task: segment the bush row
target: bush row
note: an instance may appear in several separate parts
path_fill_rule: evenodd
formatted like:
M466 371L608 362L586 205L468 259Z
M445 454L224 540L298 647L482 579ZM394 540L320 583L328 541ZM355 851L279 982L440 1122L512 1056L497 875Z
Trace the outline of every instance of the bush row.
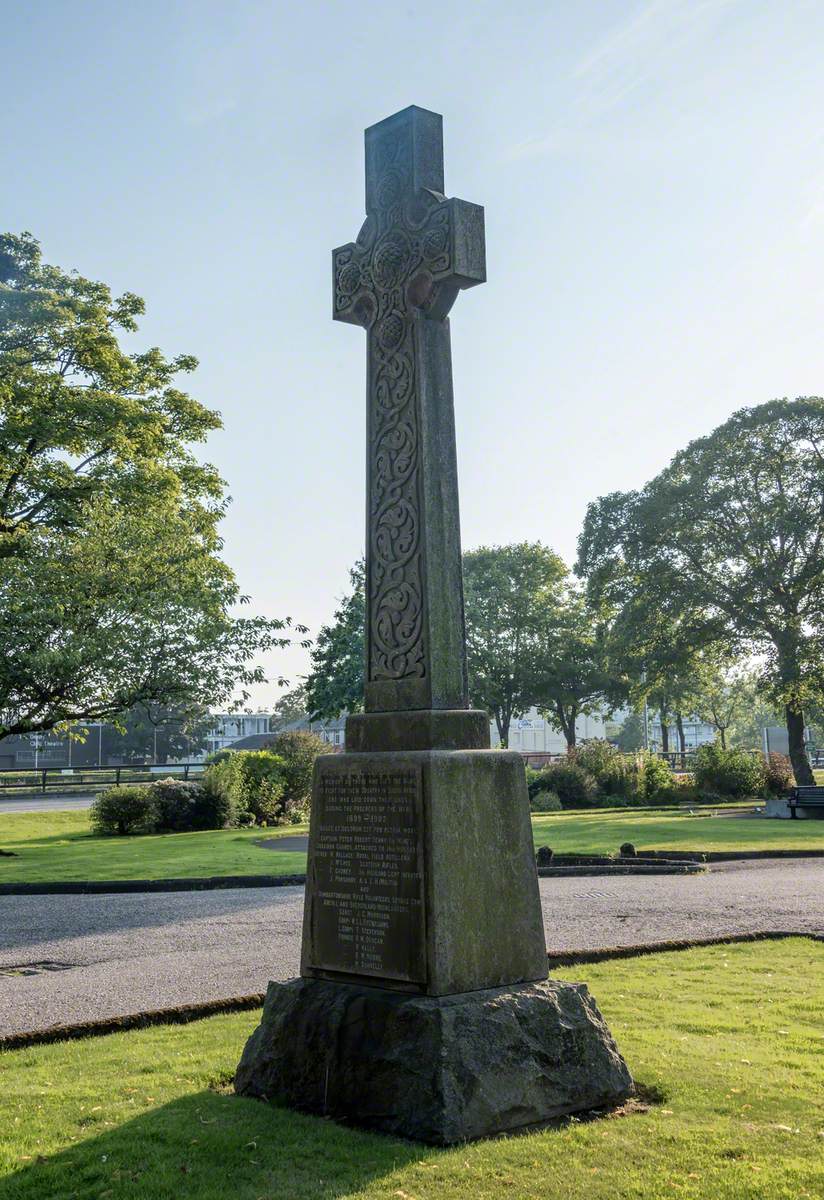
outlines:
M571 751L564 762L553 764L539 772L528 772L530 803L533 812L551 812L563 809L574 809L662 804L701 799L733 799L779 795L786 791L793 783L791 764L785 756L773 753L766 759L739 748L724 749L718 743L701 746L697 752L694 774L677 780L666 762L649 753L624 754L605 740L592 740Z
M111 787L97 797L91 808L91 823L97 834L122 834L179 832L249 825L275 825L301 822L308 818L314 758L326 749L322 740L310 733L297 731L282 734L274 740L272 749L221 752L207 767L201 781L183 781L171 778L158 780L149 785Z
M541 812L608 806L639 805L672 801L676 794L677 784L668 764L650 754L623 754L608 742L595 740L584 744L568 754L567 761L554 764L533 775L528 784L532 811Z

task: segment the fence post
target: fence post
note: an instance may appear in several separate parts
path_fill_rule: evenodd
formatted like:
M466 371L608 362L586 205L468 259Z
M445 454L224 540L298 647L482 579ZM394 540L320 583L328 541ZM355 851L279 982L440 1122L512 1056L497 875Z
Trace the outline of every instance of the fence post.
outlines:
M116 768L116 775L115 786L120 787L120 773L121 769L118 765Z
M42 773L42 791L45 796L47 787L47 772L48 768L43 768Z

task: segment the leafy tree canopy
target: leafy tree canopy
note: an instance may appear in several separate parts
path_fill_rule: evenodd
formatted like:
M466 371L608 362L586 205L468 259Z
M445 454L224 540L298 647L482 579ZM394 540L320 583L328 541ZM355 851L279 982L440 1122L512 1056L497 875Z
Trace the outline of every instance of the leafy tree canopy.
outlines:
M0 736L49 729L65 721L114 717L140 703L175 706L224 704L236 687L263 680L262 671L252 663L259 652L289 643L288 621L233 617L233 608L243 601L231 570L221 560L218 524L225 507L223 484L214 468L197 460L188 447L220 425L219 417L176 386L175 378L197 366L191 355L168 359L157 349L128 354L118 342L120 332L134 333L144 302L129 292L116 299L106 285L43 263L38 241L24 234L0 236L0 645Z
M539 542L480 548L465 553L463 559L469 687L472 703L487 709L495 720L502 745L507 745L511 720L529 709L537 700L536 678L541 647L546 645L547 629L555 619L568 569L558 555Z
M626 683L610 671L605 645L606 633L604 624L575 586L567 585L557 598L554 609L549 612L546 630L536 647L533 665L538 708L553 727L564 735L569 750L576 746L576 724L578 716L611 710L626 697Z
M703 655L699 661L695 683L693 711L698 718L714 728L720 741L722 748L726 749L731 730L738 724L747 718L751 694L747 686L748 678L747 672L740 666L712 655Z
M720 645L730 654L761 656L765 665L760 681L765 696L784 709L795 776L800 783L813 782L803 746L803 707L821 698L824 659L824 400L812 396L791 401L784 399L740 411L706 437L693 442L641 491L608 495L589 507L579 545L578 571L587 578L590 595L619 609L641 602L658 611L663 619L690 629L694 646Z
M350 571L351 591L342 598L331 622L321 628L311 652L312 669L306 678L306 692L308 707L312 719L334 719L344 712L356 713L362 711L364 692L365 637L365 564L361 559Z
M622 724L616 740L619 751L626 753L636 752L644 747L644 725L643 718L636 711L630 711Z
M164 763L169 759L190 759L206 748L208 734L214 726L214 719L205 707L194 704L182 709L149 702L142 702L116 717L113 728L106 730L106 753L125 758L145 758ZM81 731L72 729L73 735Z
M301 684L296 687L283 693L274 704L270 725L271 731L276 731L293 722L306 718L308 714L308 699L305 684Z

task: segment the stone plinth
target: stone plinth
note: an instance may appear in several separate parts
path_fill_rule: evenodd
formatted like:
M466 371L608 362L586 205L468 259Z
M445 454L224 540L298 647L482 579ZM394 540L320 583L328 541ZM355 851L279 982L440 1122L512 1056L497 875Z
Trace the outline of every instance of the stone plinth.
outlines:
M236 1077L237 1092L427 1143L445 1145L540 1124L564 1115L614 1105L630 1095L631 1076L586 986L547 981L442 997L409 996L389 990L302 979L269 986L262 1022L246 1046Z
M270 984L261 1024L247 1044L236 1077L236 1091L414 1139L441 1145L495 1134L622 1101L633 1087L629 1072L585 986L547 981L546 953L523 762L515 752L484 750L402 750L321 756L315 766L300 981Z
M348 979L366 983L380 977L383 986L440 995L546 978L546 953L523 762L516 752L484 750L434 750L320 756L315 766L301 969L302 976Z

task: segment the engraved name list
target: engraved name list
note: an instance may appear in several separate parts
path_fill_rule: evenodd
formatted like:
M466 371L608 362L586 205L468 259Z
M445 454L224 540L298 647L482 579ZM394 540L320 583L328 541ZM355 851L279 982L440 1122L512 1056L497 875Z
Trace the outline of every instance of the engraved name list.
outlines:
M313 969L421 983L426 980L424 930L423 887L422 803L420 770L412 768L367 771L326 767L322 770L314 801L316 830L312 859L311 962Z

